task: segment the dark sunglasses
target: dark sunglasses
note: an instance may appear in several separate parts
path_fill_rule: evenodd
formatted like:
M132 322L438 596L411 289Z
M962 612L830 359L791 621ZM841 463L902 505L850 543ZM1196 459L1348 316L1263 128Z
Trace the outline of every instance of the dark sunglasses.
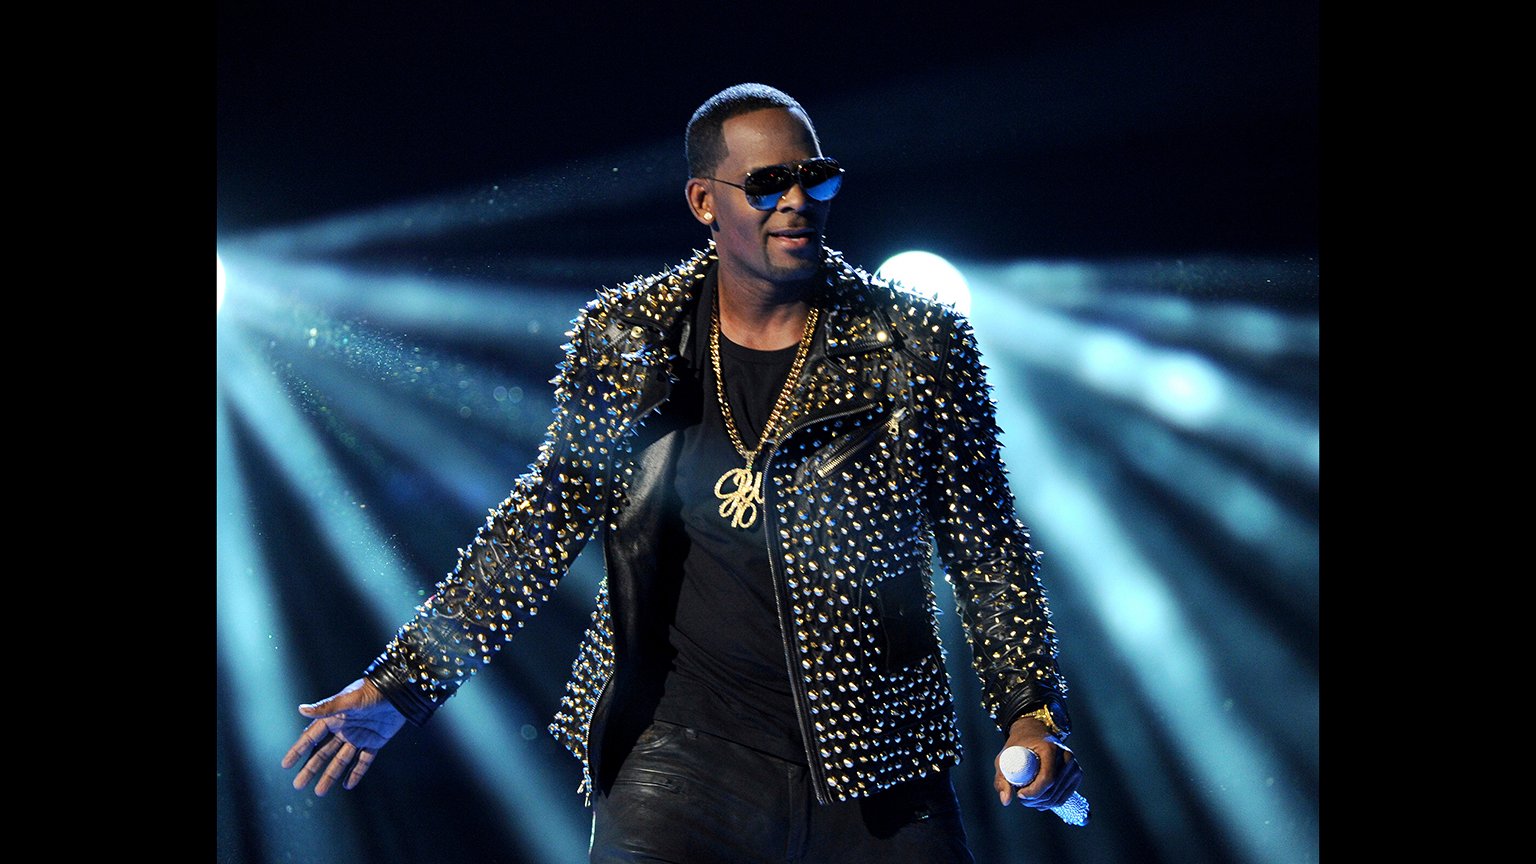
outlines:
M838 193L842 184L844 170L834 158L816 157L806 160L761 168L748 173L742 185L711 176L705 178L743 189L750 207L763 211L773 210L787 191L798 182L807 196L817 201L828 201Z

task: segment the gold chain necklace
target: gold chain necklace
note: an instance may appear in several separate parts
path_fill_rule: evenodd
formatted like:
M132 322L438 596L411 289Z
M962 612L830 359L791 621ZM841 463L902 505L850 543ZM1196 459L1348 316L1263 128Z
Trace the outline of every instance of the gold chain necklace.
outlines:
M784 385L762 430L756 446L750 452L746 449L737 430L726 395L721 368L719 341L721 331L718 288L712 312L710 347L717 397L727 433L736 451L745 461L745 467L729 469L717 481L714 487L716 497L723 500L718 512L735 528L750 528L756 520L758 508L764 501L762 491L763 473L754 469L756 457L774 432L789 401L808 351L815 326L819 316L819 310L813 306L809 311L799 346ZM727 492L722 489L728 483L734 484L734 490Z

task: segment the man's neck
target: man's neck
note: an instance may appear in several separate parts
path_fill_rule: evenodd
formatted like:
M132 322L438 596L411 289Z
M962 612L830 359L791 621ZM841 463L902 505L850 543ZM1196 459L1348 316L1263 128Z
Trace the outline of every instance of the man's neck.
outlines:
M739 279L722 270L718 275L719 305L722 333L733 342L749 349L766 351L783 349L797 344L802 338L805 322L810 309L809 299L816 280L812 278L792 283L773 283L761 280Z

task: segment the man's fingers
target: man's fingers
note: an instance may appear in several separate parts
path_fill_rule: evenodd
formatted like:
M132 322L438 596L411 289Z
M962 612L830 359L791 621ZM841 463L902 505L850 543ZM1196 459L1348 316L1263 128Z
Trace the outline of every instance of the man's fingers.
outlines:
M383 700L376 689L365 679L358 679L340 692L319 701L298 706L299 713L313 720L281 760L284 769L303 763L292 783L295 789L303 789L313 780L315 794L322 796L339 783L350 790L360 780L373 758L373 752L362 752L354 741L383 744L403 723L403 717L376 717L372 715L391 713L372 710ZM354 710L364 717L354 719L348 716Z
M283 758L281 765L285 769L291 767L307 756L314 747L327 733L327 728L325 722L317 720L308 726Z
M324 795L323 787L328 788L329 784L323 774L326 765L341 747L343 743L342 739L334 736L314 753L294 780L294 788L301 789L314 777L321 775L320 780L315 789L316 795Z
M358 784L375 758L375 752L368 750L361 750L358 754L357 762L344 785L345 789L350 790Z
M1000 804L1005 807L1011 803L1015 786L1005 778L997 764L997 760L995 760L994 788L998 793Z
M1021 803L1033 807L1041 806L1041 796L1051 789L1062 769L1061 763L1057 754L1048 749L1043 753L1035 748L1035 753L1039 758L1038 771L1027 785L1015 785L1001 774L999 756L999 769L995 776L995 785L999 786L1001 800L1006 807L1010 799L1015 795ZM1003 795L1004 785L1009 795ZM1063 748L1059 749L1065 753L1071 753Z
M350 743L344 743L337 753L330 762L325 772L326 778L333 783L339 781L351 763L357 752L357 748Z
M339 745L339 740L333 738L312 755L295 777L293 783L294 789L303 789L316 775L320 774L326 761Z
M338 748L316 785L316 794L322 796L328 792L332 786L341 781L357 752L357 748L349 742L345 742Z

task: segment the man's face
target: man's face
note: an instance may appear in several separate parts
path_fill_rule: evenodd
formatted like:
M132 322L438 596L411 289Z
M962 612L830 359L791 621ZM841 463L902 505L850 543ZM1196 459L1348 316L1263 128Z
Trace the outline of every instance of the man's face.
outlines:
M762 211L751 208L742 189L716 182L709 183L714 216L714 236L723 274L773 283L792 283L814 276L820 267L822 237L829 211L829 203L812 200L797 183L786 192L772 210ZM822 155L806 120L800 112L774 108L751 112L728 119L721 125L727 154L711 176L741 184L749 171Z

